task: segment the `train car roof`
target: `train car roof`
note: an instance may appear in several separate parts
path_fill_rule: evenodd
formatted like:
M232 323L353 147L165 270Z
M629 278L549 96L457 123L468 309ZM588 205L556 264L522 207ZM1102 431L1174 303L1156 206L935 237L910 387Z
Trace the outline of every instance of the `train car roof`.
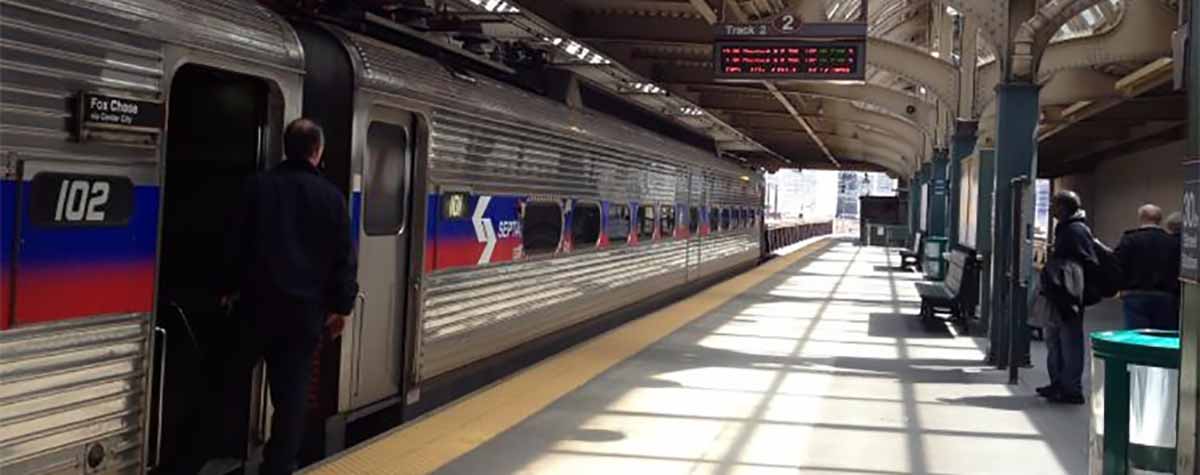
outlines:
M260 64L289 69L299 72L303 70L303 51L295 32L283 18L254 0L84 0L68 4L54 1L53 10L80 18L90 18L104 27ZM39 1L30 3L45 8L45 3Z
M412 97L438 106L493 114L493 119L518 122L557 134L570 136L611 148L615 144L636 147L667 162L684 163L732 173L745 172L735 164L716 158L714 151L706 150L676 141L596 112L573 109L563 104L480 75L472 75L470 80L461 79L436 60L378 40L330 26L346 45L355 65L358 87L380 93Z

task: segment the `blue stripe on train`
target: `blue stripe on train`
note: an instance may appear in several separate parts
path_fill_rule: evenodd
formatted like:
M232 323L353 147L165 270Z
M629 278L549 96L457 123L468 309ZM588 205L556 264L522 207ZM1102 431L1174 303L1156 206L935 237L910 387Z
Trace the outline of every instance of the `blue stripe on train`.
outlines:
M134 188L133 210L128 224L121 226L88 227L84 226L47 227L32 224L28 208L21 211L22 244L20 257L22 266L79 265L99 263L117 263L153 260L156 250L159 210L159 188L155 186L138 186ZM29 203L32 184L26 182L21 185L22 202ZM13 247L8 244L4 244L6 252ZM16 239L10 235L7 239Z

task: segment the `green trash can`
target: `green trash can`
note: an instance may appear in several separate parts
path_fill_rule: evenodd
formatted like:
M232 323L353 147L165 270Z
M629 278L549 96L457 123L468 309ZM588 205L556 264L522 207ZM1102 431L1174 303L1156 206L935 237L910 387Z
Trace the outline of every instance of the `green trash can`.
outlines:
M937 236L931 236L926 238L921 258L922 260L922 269L924 274L927 279L940 281L944 279L946 271L945 261L943 257L944 253L947 252L948 242L948 238Z
M1090 445L1090 473L1094 475L1137 474L1171 474L1175 472L1176 417L1178 402L1178 373L1180 353L1179 333L1174 331L1140 330L1095 332L1091 334L1092 350L1092 409Z

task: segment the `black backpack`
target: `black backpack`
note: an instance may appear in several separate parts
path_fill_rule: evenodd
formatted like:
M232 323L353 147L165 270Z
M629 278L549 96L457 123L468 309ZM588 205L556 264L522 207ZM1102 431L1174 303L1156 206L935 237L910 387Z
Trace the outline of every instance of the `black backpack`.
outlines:
M1097 265L1089 263L1084 266L1085 275L1084 305L1089 306L1095 305L1104 299L1114 297L1120 290L1122 274L1120 265L1112 249L1093 236L1092 240L1094 252L1098 261Z

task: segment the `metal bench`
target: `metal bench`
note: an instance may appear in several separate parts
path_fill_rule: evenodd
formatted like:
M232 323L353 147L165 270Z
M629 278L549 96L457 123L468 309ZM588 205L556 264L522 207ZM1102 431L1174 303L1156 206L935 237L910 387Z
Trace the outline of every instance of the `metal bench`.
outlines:
M920 316L923 322L931 323L942 315L946 315L948 320L964 323L973 315L978 296L978 268L973 251L956 248L950 253L945 281L939 282L918 282L914 283L921 299L921 311Z
M919 268L921 252L924 241L924 234L919 231L914 234L912 248L911 250L905 249L898 250L901 259L900 268L902 269Z

